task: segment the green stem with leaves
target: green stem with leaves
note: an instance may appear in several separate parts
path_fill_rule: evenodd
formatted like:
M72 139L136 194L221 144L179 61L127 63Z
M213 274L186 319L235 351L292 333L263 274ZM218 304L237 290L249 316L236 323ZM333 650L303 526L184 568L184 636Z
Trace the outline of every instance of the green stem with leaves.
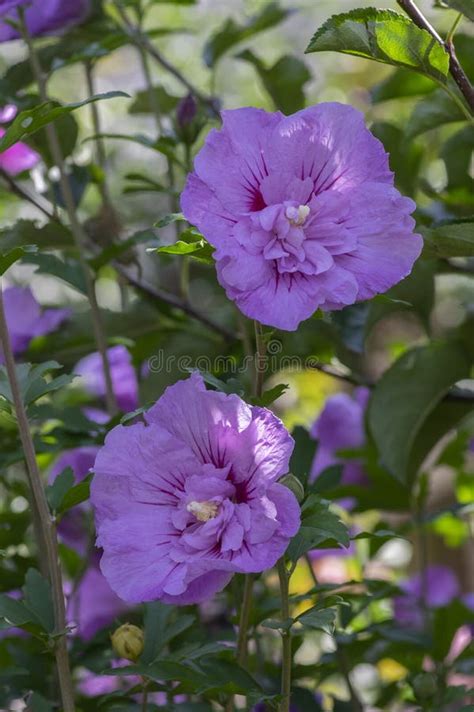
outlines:
M28 479L36 515L35 521L39 547L44 558L46 573L51 586L54 614L54 627L53 636L55 657L63 710L67 712L74 712L74 695L66 639L66 619L62 577L59 559L55 524L51 516L36 459L36 455L25 408L22 397L9 335L3 300L3 290L0 282L0 338L20 436L27 468Z
M282 557L277 564L280 586L281 608L282 623L286 626L281 630L282 643L281 691L282 699L280 705L280 712L289 712L290 707L291 691L292 655L291 628L288 624L290 617L289 594L289 582L291 574L287 570L284 557Z
M78 218L71 185L66 169L57 131L53 122L45 126L50 152L59 171L61 192L68 216L72 233L86 285L86 290L90 308L91 320L97 348L101 358L103 368L105 384L105 398L108 412L112 417L118 410L113 388L102 316L97 301L95 290L95 285L90 268L84 255L84 247L87 242L87 236ZM29 34L22 11L20 17L22 34L28 48L31 67L38 86L40 98L43 103L48 101L46 80L33 42Z

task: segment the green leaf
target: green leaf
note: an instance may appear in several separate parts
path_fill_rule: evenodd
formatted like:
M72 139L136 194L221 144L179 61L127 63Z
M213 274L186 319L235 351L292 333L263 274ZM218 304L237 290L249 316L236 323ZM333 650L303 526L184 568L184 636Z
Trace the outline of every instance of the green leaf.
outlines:
M466 117L458 105L441 89L434 92L418 103L416 105L408 121L406 128L406 136L411 139L420 134L446 124L455 122L466 121Z
M427 254L445 258L454 257L474 257L474 220L470 219L461 220L443 223L433 228L422 227L420 230L423 236L425 244L424 251Z
M429 345L415 348L407 352L386 371L376 386L369 407L368 416L369 424L384 466L402 482L407 482L410 478L409 468L410 454L415 442L416 437L428 416L454 383L469 375L469 360L463 350L456 343L433 343Z
M264 391L261 397L253 397L250 402L254 405L262 407L266 407L270 406L273 402L282 396L289 388L289 384L278 384L271 389Z
M341 545L345 547L349 546L350 540L347 528L330 508L330 502L320 499L317 495L311 494L303 504L301 526L299 531L291 541L287 551L287 556L295 561L308 551L315 548L323 543Z
M53 712L54 708L53 703L46 699L41 694L37 692L33 692L28 699L28 706L27 708L29 712Z
M52 633L55 627L54 620L54 612L50 584L35 568L31 568L26 572L24 591L24 605L31 611L38 622L47 633Z
M12 265L19 260L26 254L31 254L37 252L37 247L34 245L26 245L14 248L5 253L0 254L0 275L3 275L9 268Z
M41 364L33 366L30 364L17 364L16 370L22 398L25 405L29 405L41 397L70 383L74 376L64 375L46 381L44 377L48 372L63 368L56 361L48 361ZM2 366L0 369L0 395L12 404L12 395L8 377L6 373L6 369Z
M302 426L296 426L292 432L292 436L295 441L295 446L290 461L289 470L304 484L306 484L311 468L316 449L316 446L308 431Z
M334 634L337 612L336 606L344 602L340 596L330 596L320 600L317 604L298 616L295 621L310 629L323 631L330 635Z
M250 17L246 23L241 25L230 18L226 21L222 27L217 30L207 42L204 48L203 55L205 63L209 67L213 67L220 58L231 48L237 44L254 36L259 33L268 29L278 24L288 17L291 11L279 7L277 3L272 2L264 7L264 9L258 14Z
M442 46L426 31L419 28L405 16L390 10L380 10L373 8L364 8L333 16L315 33L306 50L307 53L321 51L336 51L375 60L384 63L413 69L437 80L445 82L448 74L449 66L449 56Z
M443 661L449 652L456 632L461 626L474 624L474 612L459 600L454 600L447 606L438 608L434 611L433 622L433 644L432 653L435 660L439 661Z
M46 494L50 508L53 513L57 512L66 494L74 485L74 474L71 467L66 467L55 479L52 485L48 485L46 488Z
M90 484L94 475L90 474L79 483L70 487L63 497L58 506L57 514L64 514L65 512L83 502L88 500L90 495Z
M398 68L384 80L376 85L370 90L372 101L378 103L394 99L424 95L431 93L437 88L436 82L425 75L414 72L408 69Z
M422 147L415 142L407 142L404 131L400 128L388 122L375 122L371 127L371 132L383 143L384 147L389 154L389 161L390 167L395 175L395 184L402 192L411 195L415 194L423 153ZM421 79L420 75L409 73Z
M147 90L143 90L136 93L133 103L129 106L129 114L155 113L155 106L159 107L160 113L168 115L173 112L176 108L182 97L175 96L170 94L161 86L156 86L152 88L154 100L152 103L150 100L150 92Z
M176 140L168 136L163 136L155 140L143 134L129 134L107 133L102 133L89 136L82 143L94 140L98 138L133 142L162 154L186 171L186 168L176 154Z
M185 221L184 215L181 213L171 213L166 215L161 218L155 223L155 227L159 228L163 228L177 221Z
M157 237L153 229L149 229L136 232L126 239L106 247L100 254L89 261L89 263L94 270L98 271L103 267L119 257L135 246L141 244L147 244L156 242Z
M41 226L37 221L32 220L20 219L12 225L4 228L0 231L0 249L4 252L15 247L27 247L34 245L41 249L49 248L59 249L73 247L73 239L70 230L65 226L55 222L51 222Z
M470 20L474 23L474 0L444 0L444 3L451 8L463 14Z
M309 490L311 493L320 495L337 487L341 481L343 473L343 466L339 464L340 465L332 465L321 472L313 483L309 486Z
M465 188L470 195L474 195L474 178L469 172L472 155L474 154L474 126L467 126L451 136L443 145L440 151L440 156L445 163L448 180L448 189Z
M120 91L113 91L102 94L95 95L83 101L61 106L55 105L55 102L46 102L30 110L20 112L6 131L4 135L0 140L0 153L24 138L35 133L50 123L63 116L74 111L79 108L88 104L101 100L122 97L130 98L128 94Z
M144 624L145 636L145 644L143 652L140 658L141 662L147 664L152 663L158 656L164 646L163 640L168 621L173 611L172 606L157 601L145 604Z
M34 617L31 611L26 607L22 601L18 601L5 594L0 594L0 618L1 618L7 621L13 626L21 626L33 621Z
M276 109L288 114L304 108L305 102L304 85L311 79L311 75L304 63L296 57L289 55L282 56L272 67L267 68L261 59L248 49L235 56L238 58L248 62L254 66L266 90L272 99Z
M51 253L43 253L29 256L24 261L37 267L36 272L40 274L45 274L52 275L65 282L82 294L86 295L87 291L84 274L77 259L67 258L62 259Z

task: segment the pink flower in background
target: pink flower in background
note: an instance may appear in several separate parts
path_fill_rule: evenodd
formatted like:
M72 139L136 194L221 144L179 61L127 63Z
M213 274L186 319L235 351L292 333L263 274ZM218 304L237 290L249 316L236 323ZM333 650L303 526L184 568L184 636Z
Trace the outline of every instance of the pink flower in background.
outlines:
M119 408L124 411L130 411L138 408L138 382L136 372L129 352L124 345L116 345L107 350L111 372L112 384ZM98 352L94 352L80 360L74 368L74 373L82 377L84 387L91 394L98 397L103 397L106 391L102 360Z
M291 116L250 108L222 112L223 126L221 130L212 129L195 160L195 171L189 175L181 200L182 209L186 219L197 227L214 247L219 281L244 314L265 324L292 331L319 308L331 311L384 292L409 274L422 248L422 237L413 233L415 203L395 190L384 147L365 126L363 116L349 105L326 103L300 111Z
M173 384L144 416L145 422L115 427L109 434L96 460L90 498L96 514L97 543L104 551L100 567L112 587L126 602L139 602L159 599L169 603L187 604L205 601L226 585L234 573L260 572L274 565L299 527L299 506L291 491L276 481L286 473L294 443L282 423L267 409L249 406L237 396L206 390L202 378L195 372L189 379Z
M90 0L0 0L0 18L7 16L14 21L18 21L18 7L24 6L26 25L31 36L53 35L83 21L87 16L90 10L91 4ZM18 31L2 19L0 19L0 42L16 39L20 36Z
M31 290L27 287L19 287L14 286L6 288L3 294L4 305L13 354L18 355L26 351L33 338L55 331L71 314L70 309L43 309L36 300ZM3 356L0 351L0 362L3 362Z
M0 168L10 175L15 176L34 167L41 159L40 155L26 144L20 141L4 151L0 153ZM14 105L10 104L0 110L0 123L10 122L15 116L18 110ZM0 127L0 139L4 136L6 132L4 128Z

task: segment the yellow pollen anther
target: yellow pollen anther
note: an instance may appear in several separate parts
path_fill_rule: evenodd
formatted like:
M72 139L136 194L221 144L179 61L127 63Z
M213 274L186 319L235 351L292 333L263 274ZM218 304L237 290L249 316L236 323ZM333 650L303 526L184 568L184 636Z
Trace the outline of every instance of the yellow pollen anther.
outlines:
M288 207L286 210L286 216L290 223L295 226L300 226L304 224L310 212L309 206L305 205L299 205L298 208L294 207Z
M202 522L206 522L216 517L218 512L219 506L217 502L209 501L197 502L199 501L192 501L187 504L186 510L194 515L198 521Z

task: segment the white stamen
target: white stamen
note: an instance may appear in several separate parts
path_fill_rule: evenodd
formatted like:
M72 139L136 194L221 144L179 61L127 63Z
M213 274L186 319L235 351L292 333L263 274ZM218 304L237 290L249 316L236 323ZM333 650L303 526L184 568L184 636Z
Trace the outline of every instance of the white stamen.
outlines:
M304 224L310 212L309 206L305 205L299 205L298 208L291 206L287 207L285 214L290 223L295 226L300 226Z
M199 502L197 501L190 501L186 507L187 511L194 515L198 521L206 522L216 517L218 512L219 506L218 502L208 501Z

